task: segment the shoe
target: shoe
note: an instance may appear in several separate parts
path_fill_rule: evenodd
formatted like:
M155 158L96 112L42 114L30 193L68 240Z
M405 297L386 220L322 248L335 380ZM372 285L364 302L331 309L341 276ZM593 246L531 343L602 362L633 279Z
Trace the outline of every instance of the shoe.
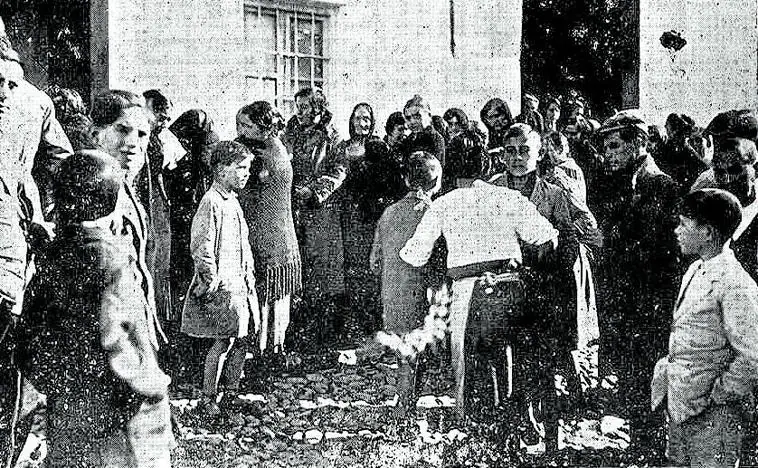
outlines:
M203 396L198 404L198 412L204 416L211 418L216 418L221 414L221 410L219 406L215 400L215 396L207 396Z
M517 430L519 435L522 441L527 445L532 446L537 445L540 441L540 435L538 431L530 421L526 421L519 424Z
M248 404L248 402L240 397L237 391L226 390L219 404L219 408L223 411L227 411L232 409L236 410Z

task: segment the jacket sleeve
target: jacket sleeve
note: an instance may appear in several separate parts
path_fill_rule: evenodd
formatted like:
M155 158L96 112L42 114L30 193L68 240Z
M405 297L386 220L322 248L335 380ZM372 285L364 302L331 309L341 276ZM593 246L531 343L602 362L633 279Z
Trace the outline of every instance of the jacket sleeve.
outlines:
M43 118L40 131L40 140L35 162L36 170L35 179L40 184L39 191L42 213L46 218L53 209L54 204L53 185L57 179L62 162L73 153L72 146L61 125L55 117L53 105L47 96L37 90L45 100L43 107Z
M217 275L216 247L219 221L219 214L213 201L207 197L202 200L193 219L191 227L191 236L190 249L197 274L206 286L212 283Z
M104 291L101 305L100 320L101 343L112 372L138 394L151 398L165 397L170 378L159 369L151 337L152 330L149 324L150 316L148 312L148 305L136 274L128 263L123 263L111 272Z
M711 396L712 400L717 403L725 403L733 399L751 394L758 374L758 291L754 288L748 288L742 284L732 283L724 291L722 302L723 323L728 340L736 355L734 359L714 385Z

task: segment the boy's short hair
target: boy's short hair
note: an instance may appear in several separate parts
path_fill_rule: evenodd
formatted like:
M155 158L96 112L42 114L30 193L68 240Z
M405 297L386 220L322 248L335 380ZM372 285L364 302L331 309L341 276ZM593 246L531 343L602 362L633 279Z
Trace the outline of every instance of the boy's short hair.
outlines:
M81 150L65 160L60 169L60 175L55 186L55 191L59 223L68 224L94 220L109 215L115 210L120 189L124 182L124 174L117 160L108 154L98 150Z
M742 221L742 211L740 203L734 195L721 189L709 188L694 191L684 196L680 203L680 212L681 216L695 220L698 224L711 226L719 233L723 241L730 239Z
M438 159L433 155L425 151L416 151L410 155L406 169L407 184L410 189L416 189L429 190L435 187L442 175L442 168Z
M215 174L221 166L229 166L248 158L252 158L254 155L246 146L241 143L234 141L222 141L217 143L212 150L210 158L210 166L213 173Z
M385 130L386 134L390 134L398 126L405 126L405 119L402 112L396 111L391 114L388 118L385 125Z
M144 98L126 90L110 90L96 96L93 101L91 112L92 123L97 127L105 127L111 125L121 117L127 109L134 107L144 108Z
M517 138L523 138L529 146L533 146L537 148L541 148L542 140L540 134L531 127L530 125L522 123L518 123L511 126L505 133L503 140L504 141Z
M411 99L407 101L403 109L403 111L415 106L426 111L431 113L431 109L428 101L420 95L416 94Z

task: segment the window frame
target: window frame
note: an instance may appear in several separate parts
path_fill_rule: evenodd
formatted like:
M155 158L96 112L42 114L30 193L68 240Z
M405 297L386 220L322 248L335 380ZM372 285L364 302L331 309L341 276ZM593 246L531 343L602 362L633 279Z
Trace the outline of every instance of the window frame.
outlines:
M243 7L243 21L247 21L248 15L256 16L270 15L274 17L275 25L275 50L252 49L253 44L245 37L245 62L243 68L245 87L249 88L249 81L256 82L255 93L266 94L266 82L274 82L273 104L287 114L294 113L294 95L300 88L301 78L299 64L300 59L310 60L310 87L319 86L326 92L330 82L331 42L331 32L333 28L333 18L338 8L344 4L329 0L303 0L297 1L271 0L245 0ZM322 21L322 55L315 55L315 34L311 34L309 53L302 53L291 42L291 27L297 28L303 17L310 19L311 31L315 31L315 22ZM323 65L321 78L316 78L316 60L321 60ZM275 61L274 72L269 72L265 63L273 57ZM287 70L287 62L291 63L291 69ZM295 23L291 26L292 19Z

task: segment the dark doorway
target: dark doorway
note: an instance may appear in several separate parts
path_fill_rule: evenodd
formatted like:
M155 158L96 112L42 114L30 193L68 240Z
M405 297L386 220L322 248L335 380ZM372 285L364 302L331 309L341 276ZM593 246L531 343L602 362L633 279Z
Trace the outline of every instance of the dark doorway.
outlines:
M601 119L616 109L633 107L638 103L639 23L639 0L524 0L521 68L523 90L541 95L565 96L573 90L586 98L589 102L595 118Z
M0 0L0 10L10 40L22 58L27 79L41 89L53 84L77 90L86 99L90 94L90 89L89 4L88 0L69 0L65 1L47 0Z

